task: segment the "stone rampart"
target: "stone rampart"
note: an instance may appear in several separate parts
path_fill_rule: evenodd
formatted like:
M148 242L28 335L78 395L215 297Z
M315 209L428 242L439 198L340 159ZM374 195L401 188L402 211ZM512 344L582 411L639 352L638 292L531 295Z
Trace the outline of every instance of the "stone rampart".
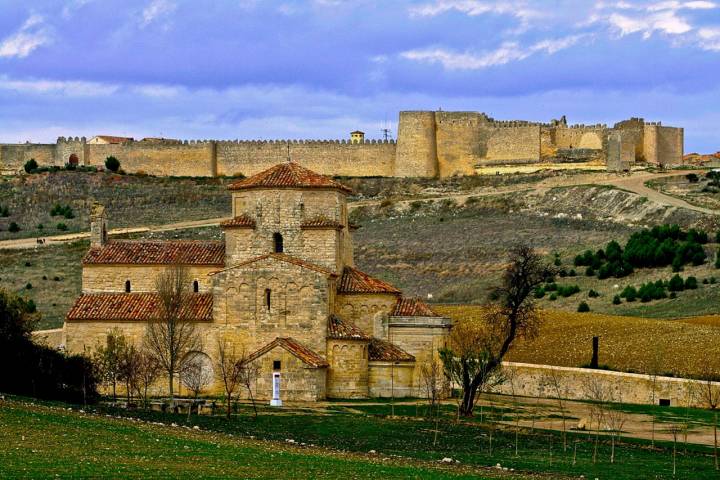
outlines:
M556 393L551 385L556 382L563 398L573 400L585 400L592 399L591 392L600 389L614 402L642 404L659 404L661 400L668 401L671 406L689 406L703 407L696 394L702 383L698 380L637 374L602 370L519 363L503 362L506 381L492 392L511 395L514 389L514 395L532 397L554 397Z

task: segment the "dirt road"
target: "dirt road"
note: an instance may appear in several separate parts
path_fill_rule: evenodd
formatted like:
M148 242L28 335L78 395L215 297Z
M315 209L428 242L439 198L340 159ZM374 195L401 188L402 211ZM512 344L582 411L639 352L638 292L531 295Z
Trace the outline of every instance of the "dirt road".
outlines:
M646 182L663 177L683 175L693 172L692 170L677 170L669 172L655 173L639 172L622 175L604 172L596 172L550 178L541 181L535 184L521 184L497 188L487 187L460 193L447 193L395 201L395 205L407 205L418 200L430 200L453 199L461 204L469 197L478 197L500 195L519 192L525 192L539 194L552 188L577 186L590 184L599 185L609 185L636 193L660 204L691 210L712 215L720 214L720 212L711 209L695 206L675 197L670 196L645 186ZM157 232L214 226L218 225L225 218L215 218L206 220L190 221L161 225L111 229L108 235L113 236L131 233ZM35 238L0 241L0 249L14 249L35 248L89 238L89 232L77 233L44 237L45 243L40 245ZM383 201L373 199L353 202L348 205L350 210L361 207L378 205Z

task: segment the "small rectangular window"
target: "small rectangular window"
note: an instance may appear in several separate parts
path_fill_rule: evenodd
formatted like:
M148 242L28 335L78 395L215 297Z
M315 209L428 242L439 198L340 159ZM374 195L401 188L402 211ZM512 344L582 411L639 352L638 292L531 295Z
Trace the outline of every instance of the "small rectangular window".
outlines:
M273 370L280 370L281 368L281 361L279 360L274 360L273 363Z
M671 403L670 399L661 399L663 398L659 399L659 405L662 406L670 406L671 404Z

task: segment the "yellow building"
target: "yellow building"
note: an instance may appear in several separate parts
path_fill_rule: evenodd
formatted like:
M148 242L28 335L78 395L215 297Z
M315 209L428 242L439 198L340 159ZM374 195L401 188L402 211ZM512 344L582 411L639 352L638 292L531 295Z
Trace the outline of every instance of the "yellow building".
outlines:
M108 331L117 327L138 344L142 341L148 323L158 311L158 298L154 290L156 275L170 265L183 264L191 274L192 299L190 309L204 344L201 352L208 369L213 367L219 337L228 340L246 351L261 369L254 389L257 398L271 398L273 375L280 374L282 400L314 401L326 398L360 398L376 396L412 396L422 394L419 371L422 363L436 359L436 350L444 345L450 326L449 320L437 315L419 299L404 298L398 289L355 268L351 234L354 227L348 222L347 197L352 191L340 183L288 161L231 185L233 217L222 224L223 241L107 241L107 215L101 206L92 211L91 247L83 260L83 292L68 313L63 329L63 343L69 352L81 352L104 341Z

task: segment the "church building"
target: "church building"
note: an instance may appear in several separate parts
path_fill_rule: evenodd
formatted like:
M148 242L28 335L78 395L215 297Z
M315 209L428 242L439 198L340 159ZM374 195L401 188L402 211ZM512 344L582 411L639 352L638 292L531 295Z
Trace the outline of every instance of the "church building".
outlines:
M354 265L352 231L356 228L348 220L347 198L351 190L337 181L288 161L230 185L233 217L221 224L224 239L220 241L192 240L108 240L106 210L100 205L93 206L90 249L83 259L82 293L68 313L63 328L63 343L68 352L80 353L105 341L107 333L115 327L140 346L148 324L159 312L159 298L155 288L155 277L169 266L182 264L190 274L190 297L189 308L204 347L198 352L209 370L214 368L218 339L223 338L249 354L260 370L254 389L257 399L271 398L274 376L281 382L280 394L283 401L315 401L327 398L356 398L424 395L420 371L422 364L437 360L437 352L446 342L451 323L417 298L407 298L393 285L362 272ZM221 391L220 378L209 390Z

